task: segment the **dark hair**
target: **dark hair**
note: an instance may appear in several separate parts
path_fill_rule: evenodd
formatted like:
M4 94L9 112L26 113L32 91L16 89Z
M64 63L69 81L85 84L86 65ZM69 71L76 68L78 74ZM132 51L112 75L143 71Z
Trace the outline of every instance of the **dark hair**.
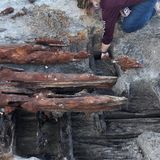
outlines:
M93 4L89 1L91 0L77 0L77 7L81 9L85 9L87 14L91 14L91 11L93 7Z

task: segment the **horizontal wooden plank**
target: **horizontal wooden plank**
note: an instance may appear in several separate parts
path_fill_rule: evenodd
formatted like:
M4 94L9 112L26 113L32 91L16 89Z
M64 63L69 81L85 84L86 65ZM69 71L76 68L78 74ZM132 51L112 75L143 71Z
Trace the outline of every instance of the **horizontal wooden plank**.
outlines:
M0 72L0 81L4 81L19 82L24 83L22 84L26 87L33 88L51 88L58 87L62 88L69 87L106 87L110 88L116 83L117 79L117 77L111 76L97 76L93 74L69 74L55 73L45 74L47 73L29 72L22 72L14 71L10 69L2 69Z
M80 61L80 60L88 58L90 54L86 52L83 51L76 53L64 51L52 51L53 49L50 50L49 48L36 45L30 45L24 44L22 45L12 45L0 46L0 63L5 63L24 64L41 64L45 65L54 64L64 63L71 62ZM57 45L59 44L55 44L55 46Z

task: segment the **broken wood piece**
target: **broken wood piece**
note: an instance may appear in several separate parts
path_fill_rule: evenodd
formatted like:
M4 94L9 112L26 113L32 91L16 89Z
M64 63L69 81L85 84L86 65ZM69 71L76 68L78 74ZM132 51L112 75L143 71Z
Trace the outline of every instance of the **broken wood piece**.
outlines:
M142 68L143 66L144 65L140 64L140 62L133 58L131 58L127 56L122 56L113 58L113 57L110 52L108 56L108 54L104 54L102 57L102 53L99 51L93 51L93 53L92 53L94 57L95 60L101 60L99 59L106 61L108 61L112 63L116 63L116 64L120 65L121 69L124 71L134 68Z
M9 114L16 110L16 108L14 107L9 106L5 106L4 108L4 112L5 114Z
M18 18L16 17L20 17L26 15L27 15L27 9L26 8L22 8L21 11L18 12L11 17L13 19Z
M44 90L38 93L35 93L34 96L35 97L39 96L37 97L55 98L67 98L76 97L80 97L90 95L85 88L84 90L83 90L79 92L74 94L75 95L61 94L56 94L49 90Z
M25 88L22 87L24 86L20 87L16 86L19 85L17 83L13 83L12 81L12 83L8 82L9 83L6 82L4 83L0 83L0 93L15 94L30 95L34 93L30 90Z
M110 88L116 83L117 79L117 77L111 76L97 76L93 74L71 74L55 73L45 74L47 73L28 72L21 72L13 71L9 69L2 69L0 72L0 81L5 81L18 82L24 85L24 86L32 89L36 88L54 88L79 87L103 87Z
M112 61L116 63L119 65L120 65L121 69L124 71L134 68L141 68L144 66L138 62L140 61L137 61L136 59L128 57L129 56L123 56L119 57L115 58L116 59Z
M4 66L0 66L0 70L7 69L14 71L16 71L21 72L25 70L22 68L14 67Z
M63 44L65 43L61 41L56 39L46 38L36 38L35 41L35 43L43 45L55 46L60 47L64 47L68 45Z
M68 112L91 112L104 111L116 109L117 107L118 106L123 104L126 103L127 99L124 97L105 96L86 96L82 97L64 98L48 98L36 96L37 97L33 98L29 101L22 104L22 107L28 111L32 112L43 111L48 111L55 112L53 111Z
M46 47L30 45L22 45L16 46L12 45L10 46L0 46L0 63L6 63L25 64L42 64L46 65L51 64L65 63L69 62L80 61L80 60L88 58L90 54L89 54L86 52L81 51L83 52L76 53L60 51L53 52L48 50Z
M29 97L27 96L22 95L8 94L4 94L0 93L0 108L2 108L9 105L10 104L16 103L20 103L29 101Z
M8 53L13 54L13 52L16 52L18 54L19 52L19 55L21 51L22 53L21 52L22 56L24 54L29 54L35 51L48 51L46 47L38 45L33 45L29 44L31 45L25 44L17 44L11 45L7 44L9 45L1 45L0 48L0 54L4 53L8 54L10 54Z
M0 15L6 15L10 14L14 12L14 8L13 7L9 7L0 12Z

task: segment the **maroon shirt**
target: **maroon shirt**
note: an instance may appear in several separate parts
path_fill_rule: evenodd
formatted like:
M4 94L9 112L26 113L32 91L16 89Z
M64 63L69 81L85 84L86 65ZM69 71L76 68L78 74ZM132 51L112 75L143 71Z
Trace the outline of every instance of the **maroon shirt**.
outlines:
M102 17L105 22L104 34L102 40L102 41L104 44L108 44L112 41L113 37L113 36L115 25L120 15L120 10L121 10L126 7L130 7L131 6L139 3L145 1L143 0L101 0L100 5L102 9Z

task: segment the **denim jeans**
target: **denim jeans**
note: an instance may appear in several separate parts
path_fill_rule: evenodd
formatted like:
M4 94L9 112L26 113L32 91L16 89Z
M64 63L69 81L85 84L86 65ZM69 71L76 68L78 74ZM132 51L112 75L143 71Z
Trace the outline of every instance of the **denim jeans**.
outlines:
M122 29L125 30L123 31L128 33L136 31L140 29L146 25L148 21L152 18L153 15L154 17L155 12L156 12L154 8L157 1L158 0L145 0L144 2L140 3L137 5L130 7L131 11L132 11L129 16L124 18L122 24Z

